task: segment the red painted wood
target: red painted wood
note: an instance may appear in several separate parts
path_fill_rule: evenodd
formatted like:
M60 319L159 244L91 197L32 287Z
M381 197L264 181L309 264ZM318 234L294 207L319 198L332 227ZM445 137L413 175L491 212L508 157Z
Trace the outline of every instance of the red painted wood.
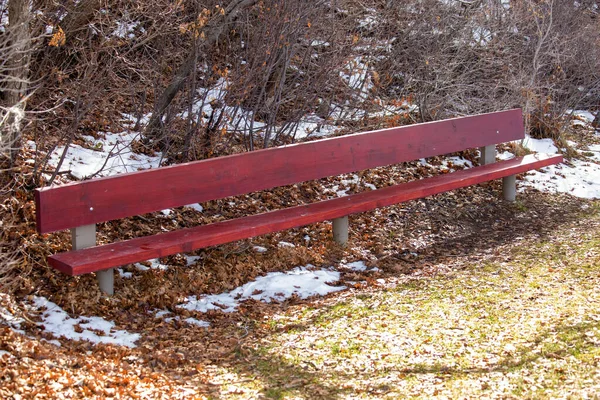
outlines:
M93 180L39 190L36 196L37 228L40 234L194 203L198 203L310 180L464 150L523 138L522 115L519 109L362 133L263 150Z
M559 155L528 155L523 157L402 184L381 189L306 205L289 208L217 223L146 237L60 254L49 257L49 263L55 268L70 275L77 275L140 261L198 249L305 225L391 205L515 174L561 162L563 157Z

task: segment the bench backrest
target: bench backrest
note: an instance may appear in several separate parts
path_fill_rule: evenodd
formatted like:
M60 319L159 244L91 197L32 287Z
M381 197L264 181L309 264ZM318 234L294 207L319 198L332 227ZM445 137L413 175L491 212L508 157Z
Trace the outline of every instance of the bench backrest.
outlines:
M373 131L261 150L103 178L36 190L36 215L38 232L45 233L196 203L244 194L265 189L439 155L521 139L524 135L521 109L505 111Z

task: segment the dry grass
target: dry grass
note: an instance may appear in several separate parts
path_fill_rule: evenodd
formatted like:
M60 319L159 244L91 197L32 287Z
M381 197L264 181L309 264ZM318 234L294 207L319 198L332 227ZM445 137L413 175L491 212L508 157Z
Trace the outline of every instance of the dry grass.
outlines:
M240 363L231 367L239 379L250 376L252 381L241 384L230 381L221 387L228 397L238 391L240 399L251 393L261 393L270 398L593 398L600 392L600 229L599 202L580 221L561 227L552 237L535 241L525 240L494 249L493 256L482 262L464 263L460 269L441 270L438 274L428 277L387 278L384 287L357 291L351 296L314 307L295 307L272 316L264 332L245 343L248 353Z

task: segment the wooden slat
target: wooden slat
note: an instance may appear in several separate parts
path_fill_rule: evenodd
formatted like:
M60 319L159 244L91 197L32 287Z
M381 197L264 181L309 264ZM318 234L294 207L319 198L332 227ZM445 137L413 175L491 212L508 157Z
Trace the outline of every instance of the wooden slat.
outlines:
M563 156L528 155L523 157L402 184L381 189L306 205L289 208L217 223L180 230L148 237L143 237L87 249L59 254L49 257L49 263L55 268L70 275L77 275L140 261L198 249L318 222L395 204L515 174L561 162Z
M42 233L101 222L194 203L198 203L310 180L464 150L523 138L522 115L519 109L369 132L280 147L104 178L39 190L36 194L37 230Z

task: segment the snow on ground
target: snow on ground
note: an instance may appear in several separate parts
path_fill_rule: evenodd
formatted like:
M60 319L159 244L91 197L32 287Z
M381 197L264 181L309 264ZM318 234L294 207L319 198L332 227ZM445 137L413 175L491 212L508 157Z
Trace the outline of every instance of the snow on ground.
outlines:
M600 145L589 146L589 151L594 155L588 160L584 160L572 159L568 164L564 163L529 172L526 176L524 180L519 183L521 187L526 186L535 188L541 191L555 193L567 193L577 197L586 198L600 198ZM551 154L557 154L558 150L551 139L533 139L528 136L524 142L524 146L530 150L536 152L541 152Z
M115 329L115 324L100 317L93 316L89 317L83 316L72 318L62 309L57 305L43 297L34 296L33 301L33 305L37 310L45 309L41 313L42 321L37 324L46 331L56 337L62 337L67 339L80 341L85 340L95 344L102 343L119 345L129 347L136 347L135 342L140 338L140 334Z
M142 271L146 271L151 269L166 270L170 267L161 263L160 263L159 259L149 259L151 260L146 261L150 263L149 267L144 265L140 263L135 263L134 265L138 270Z
M363 272L367 271L367 270L372 272L379 271L379 268L375 267L371 268L367 267L367 266L364 261L355 261L357 262L353 262L346 264L342 263L341 265L340 263L340 268L347 270L358 272Z
M327 123L326 120L314 114L310 114L300 120L292 134L295 140L302 139L308 137L325 137L333 135L339 128L338 127Z
M448 157L443 160L440 168L443 170L448 170L453 173L456 169L456 167L460 167L457 169L469 168L473 167L472 162L461 157L452 156L454 157Z
M584 123L590 124L594 121L595 117L595 115L589 111L583 110L573 110L572 113L573 117L579 118L586 122ZM569 113L570 111L571 110L567 111Z
M0 323L10 326L10 327L18 329L24 321L24 319L14 315L14 314L5 308L1 306L0 307Z
M83 179L93 176L106 176L159 167L162 158L159 152L156 156L150 156L134 153L131 147L133 141L139 138L139 134L126 132L120 133L107 133L103 134L104 138L99 139L89 136L83 136L87 143L85 147L75 144L70 145L59 172L69 171L76 179ZM57 167L66 146L59 146L52 153L49 160L49 166ZM34 142L29 142L30 148L35 146Z
M370 71L368 64L362 57L356 57L348 62L343 70L339 72L340 77L346 82L348 86L356 92L358 97L362 99L368 99L370 91L374 86L369 75Z
M187 207L191 208L198 212L203 212L203 206L197 203L193 204L190 204L185 207Z
M262 246L253 246L253 250L258 253L263 253L267 252L267 248L266 248Z
M340 281L340 272L325 269L313 270L312 264L305 267L299 267L287 272L273 272L248 283L229 292L215 295L199 296L189 296L179 307L191 311L205 312L209 310L221 310L225 312L234 312L242 301L250 299L267 302L276 301L282 301L295 295L302 299L317 295L323 296L329 293L345 290L346 286L332 286L327 283Z
M155 318L163 318L165 322L169 323L173 321L182 321L190 325L201 327L209 327L211 323L204 321L200 320L190 317L182 320L179 316L170 316L172 313L169 311L163 310L159 310L155 312Z
M544 139L534 139L527 135L526 136L522 143L523 146L531 151L536 153L557 154L558 150L554 144L553 140L548 138Z
M371 190L375 190L377 189L375 185L366 182L362 182L359 176L355 174L347 174L341 176L338 184L328 187L323 188L324 193L334 193L338 197L342 197L350 195L348 192L351 188L351 186L362 184L365 187Z

